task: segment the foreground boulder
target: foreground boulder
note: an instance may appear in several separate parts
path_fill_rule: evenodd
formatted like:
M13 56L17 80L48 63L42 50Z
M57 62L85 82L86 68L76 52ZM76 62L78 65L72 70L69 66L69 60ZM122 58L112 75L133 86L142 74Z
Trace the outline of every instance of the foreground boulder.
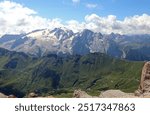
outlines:
M135 97L134 94L130 93L126 93L119 90L106 90L108 91L101 92L100 96L98 97L103 98L131 98Z
M0 93L0 98L18 98L16 96L11 94L10 96L9 94L9 96L2 93Z
M7 98L7 96L2 93L0 93L0 98Z
M134 93L126 93L119 90L109 90L101 92L100 96L99 97L93 96L88 95L85 91L79 90L75 90L73 94L73 97L76 98L134 98L137 96L134 96Z
M38 94L37 94L33 92L31 93L29 93L28 98L33 98L38 97Z
M9 98L18 98L14 95L8 95L10 96L6 96Z
M73 97L76 98L92 98L92 96L88 95L86 92L79 89L80 90L75 90L73 94Z

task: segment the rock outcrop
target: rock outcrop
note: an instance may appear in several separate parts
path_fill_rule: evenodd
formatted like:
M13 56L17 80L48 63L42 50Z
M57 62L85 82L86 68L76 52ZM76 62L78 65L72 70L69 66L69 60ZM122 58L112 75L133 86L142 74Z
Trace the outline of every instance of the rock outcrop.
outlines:
M17 97L13 95L9 95L9 96L2 93L0 93L0 98L17 98Z
M138 90L136 92L135 90L135 95L138 96L142 97L140 96L146 97L150 97L150 61L145 63L143 68L142 71L140 85Z
M34 98L38 97L38 94L37 94L33 92L31 93L29 93L28 98Z
M7 96L2 93L0 93L0 98L7 98Z
M137 96L134 96L134 93L126 93L119 90L109 90L102 92L101 93L99 97L88 95L85 91L79 90L75 90L73 94L73 97L76 98L134 98Z
M80 90L75 90L73 94L73 97L76 98L94 98L86 93L86 92L79 89Z
M103 98L134 98L135 97L134 94L130 93L126 93L119 90L106 90L108 91L101 92L100 96L98 97Z
M11 94L12 95L6 96L9 98L18 98L16 96Z

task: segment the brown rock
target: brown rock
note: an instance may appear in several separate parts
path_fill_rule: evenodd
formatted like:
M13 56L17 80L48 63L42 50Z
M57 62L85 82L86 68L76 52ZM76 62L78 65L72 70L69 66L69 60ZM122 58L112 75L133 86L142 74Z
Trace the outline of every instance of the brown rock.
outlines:
M1 93L0 94L0 98L7 98L7 96L5 94Z
M79 89L80 90L75 90L73 94L73 97L78 98L92 98L92 96L88 95L86 92Z
M150 93L150 62L146 62L142 70L141 79L139 90L140 90L142 94L145 93Z
M140 96L142 95L142 91L139 89L135 91L134 94L134 95L139 97Z
M13 95L9 95L8 98L17 98L17 97Z
M119 90L109 90L102 92L101 93L99 97L94 96L96 97L88 95L85 91L79 90L75 90L73 96L73 97L78 98L136 98L136 96L134 96L134 93L126 93Z
M123 92L119 90L106 90L108 91L101 92L100 96L98 97L103 98L134 98L135 97L134 94L128 93Z
M38 94L37 94L33 92L29 94L28 97L29 98L33 98L38 97Z

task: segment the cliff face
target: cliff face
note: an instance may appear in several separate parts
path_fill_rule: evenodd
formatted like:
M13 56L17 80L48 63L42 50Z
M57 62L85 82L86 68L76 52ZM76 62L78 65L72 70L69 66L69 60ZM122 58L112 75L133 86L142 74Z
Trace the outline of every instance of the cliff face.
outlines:
M135 93L135 95L140 96L146 97L150 97L150 61L148 62L146 62L142 70L141 79L140 85L139 88Z
M142 92L143 93L150 93L150 62L146 62L143 68L141 78L140 89Z

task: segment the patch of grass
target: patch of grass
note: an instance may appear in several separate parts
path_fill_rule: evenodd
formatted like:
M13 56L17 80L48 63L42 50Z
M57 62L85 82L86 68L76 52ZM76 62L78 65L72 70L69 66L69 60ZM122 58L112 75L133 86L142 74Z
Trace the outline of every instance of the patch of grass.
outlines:
M95 53L82 56L77 55L65 57L60 57L56 55L51 55L39 58L33 58L21 53L14 53L7 51L2 55L0 57L0 88L4 88L8 86L12 86L14 90L20 91L26 94L32 92L37 92L43 95L50 95L50 91L55 97L72 97L73 91L75 89L81 89L87 92L93 96L97 96L101 93L99 92L110 89L119 89L126 92L134 92L138 87L140 80L141 73L144 62L136 62L117 59L111 57L104 54L99 53ZM11 64L11 60L15 60L17 63L16 67L10 68L13 66L4 66L6 65Z

